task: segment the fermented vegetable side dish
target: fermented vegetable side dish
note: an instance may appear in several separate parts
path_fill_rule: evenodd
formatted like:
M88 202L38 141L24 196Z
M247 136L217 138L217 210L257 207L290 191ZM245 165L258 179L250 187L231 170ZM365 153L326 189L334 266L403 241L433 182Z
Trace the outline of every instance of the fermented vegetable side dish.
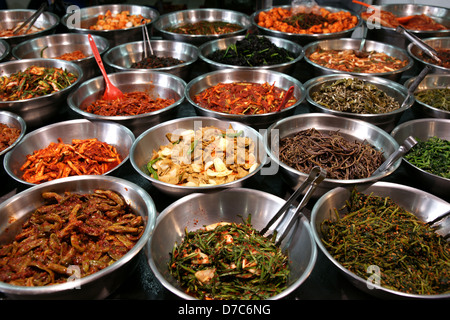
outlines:
M175 33L179 34L196 35L218 35L236 32L242 29L242 26L238 24L221 21L209 21L205 20L205 21L194 22L170 27L166 29L166 31Z
M421 102L435 108L440 109L446 111L450 111L450 88L437 88L435 89L428 89L419 91L414 93L415 98Z
M57 92L71 85L77 80L77 76L67 71L60 68L50 68L34 66L30 66L23 71L16 72L8 76L0 76L0 99L4 101L9 101L24 100L42 96Z
M380 285L385 288L412 294L427 295L434 295L450 292L450 244L431 227L418 219L414 214L404 209L389 197L382 197L371 194L363 194L354 189L344 208L336 208L334 217L321 223L322 241L332 257L345 268L364 279L368 279L374 273L368 271L369 266L376 266L380 268Z
M358 18L347 11L331 12L324 8L320 8L310 13L293 11L293 8L288 8L277 7L269 10L260 12L257 18L257 22L259 26L273 30L290 33L301 34L322 34L339 32L354 28L358 23Z
M186 186L210 186L222 184L234 181L246 176L255 170L259 164L257 158L256 147L255 143L251 138L243 136L243 132L232 129L223 130L215 127L204 127L194 130L181 130L176 133L170 133L166 134L169 144L161 145L158 150L153 150L153 155L147 165L148 173L155 179L172 184Z
M135 15L130 13L129 11L122 11L117 13L113 13L108 9L107 12L98 16L96 23L88 28L91 30L117 30L139 26L143 24L151 22L151 19L142 17L144 16L137 14Z
M383 73L392 72L406 67L408 64L408 60L403 60L390 56L383 52L371 51L367 51L368 55L364 57L357 56L354 50L348 49L323 49L319 47L307 57L311 60L311 61L321 66L332 69L349 72L362 73Z
M267 82L263 83L239 82L219 83L204 90L194 96L192 100L201 107L215 111L230 114L248 115L259 114L265 114L278 111L279 108L287 91ZM293 96L286 103L284 108L287 108L296 103L297 99Z
M283 48L277 46L266 37L248 33L243 39L242 39L222 50L217 50L207 55L207 58L216 62L224 64L240 66L251 66L249 67L272 65L287 63L295 59L294 54Z
M168 264L170 272L179 283L183 290L188 294L203 300L260 300L267 299L283 291L286 287L290 271L288 262L288 258L274 242L260 235L258 231L253 228L249 217L243 224L221 222L193 231L185 230L184 238L180 244L175 244L170 254L171 258Z
M360 79L354 78L346 78L334 81L330 83L323 84L318 90L311 93L311 98L319 104L331 110L359 114L381 114L391 112L400 108L399 102L381 90L375 85Z
M108 267L127 253L139 240L144 230L145 223L141 216L135 214L120 194L110 190L102 190L98 189L91 193L71 193L59 194L52 192L43 193L44 204L36 209L27 221L23 223L22 231L16 235L14 241L0 246L0 281L19 286L44 286L69 282L71 277L76 276L75 272L79 272L78 276L82 278Z
M434 136L427 139L416 139L418 142L408 153L404 155L405 160L406 160L420 169L444 178L450 179L450 141Z
M308 175L313 167L318 166L326 170L328 178L345 180L352 179L361 179L369 177L383 162L383 151L375 148L371 145L364 141L351 141L347 139L338 132L323 132L311 127L311 129L303 130L280 139L279 154L280 161L292 168Z

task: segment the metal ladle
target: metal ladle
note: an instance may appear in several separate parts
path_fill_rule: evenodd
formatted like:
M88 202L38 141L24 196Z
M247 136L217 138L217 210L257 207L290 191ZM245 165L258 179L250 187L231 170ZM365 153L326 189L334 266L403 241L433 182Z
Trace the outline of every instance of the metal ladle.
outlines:
M354 52L356 56L360 58L364 58L368 56L369 54L368 52L364 50L367 36L367 32L368 32L367 28L363 22L362 27L363 33L360 44L359 50L355 50Z

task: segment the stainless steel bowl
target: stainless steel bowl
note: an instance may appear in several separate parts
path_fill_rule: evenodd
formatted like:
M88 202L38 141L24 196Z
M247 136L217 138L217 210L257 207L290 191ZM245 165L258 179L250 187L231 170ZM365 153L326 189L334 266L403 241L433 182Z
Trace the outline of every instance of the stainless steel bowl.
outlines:
M348 270L332 257L324 245L322 239L321 225L324 220L337 218L334 211L335 207L339 209L345 205L345 201L349 199L352 188L338 187L328 192L319 199L315 204L311 212L311 225L315 241L320 250L352 285L373 296L386 299L446 299L450 298L450 294L430 295L425 295L409 294L377 286L371 281L374 286L373 288L368 286L368 280L361 278ZM368 186L358 186L357 190L367 194L372 193L377 196L388 197L423 221L428 222L432 221L450 210L450 204L439 198L423 191L399 184L387 182L377 182Z
M426 118L424 119L416 119L405 122L397 126L391 133L392 137L398 142L403 140L409 136L425 141L429 138L435 136L450 141L450 119L432 119ZM414 178L414 182L418 183L418 187L439 196L450 200L450 179L438 176L425 171L412 164L403 157L403 161L406 171Z
M153 96L167 99L171 98L175 100L175 103L163 109L144 114L129 116L103 116L90 113L85 111L84 107L92 103L103 96L105 85L102 75L85 82L70 94L67 99L67 103L71 111L78 116L88 119L113 121L127 127L137 136L149 128L164 121L168 120L175 116L178 107L184 100L185 82L176 76L166 73L147 70L142 70L138 71L125 71L111 74L108 76L113 84L119 88L122 92L128 92L141 91L146 92Z
M287 116L294 114L296 108L302 103L305 98L305 91L303 85L295 78L283 73L271 70L255 70L233 69L224 69L207 73L197 77L189 82L186 87L185 94L186 99L193 105L197 114L201 116L209 116L231 121L237 121L258 129L266 128L274 122ZM295 104L278 112L274 112L263 114L249 115L227 114L229 113L218 112L204 108L194 102L194 96L202 91L219 83L226 83L240 82L244 81L262 84L267 82L287 91L292 86L294 86L293 96L298 100Z
M0 110L0 124L2 124L6 125L11 128L20 129L20 134L18 138L8 147L0 152L0 164L4 159L4 155L14 148L23 138L25 136L27 127L25 121L19 116L15 114L8 111L6 111ZM4 173L4 170L1 170L2 173Z
M156 220L156 209L153 200L146 191L136 184L120 178L107 176L85 176L65 178L29 188L17 194L0 204L1 243L8 243L20 230L21 225L33 211L44 204L42 193L47 192L55 192L61 194L66 192L79 193L90 193L97 189L105 189L117 192L123 196L125 200L131 207L135 214L142 216L145 223L145 229L139 240L130 251L114 263L104 269L86 277L64 283L39 287L30 287L11 285L0 281L0 291L10 299L101 299L105 298L115 291L127 278L137 265L137 258L151 236Z
M319 91L322 85L329 85L338 80L343 79L358 79L363 81L366 83L375 85L380 90L384 92L391 97L395 99L399 104L401 106L408 93L406 88L398 83L384 78L372 76L351 76L347 74L338 74L334 75L327 75L314 78L304 83L306 94L306 100L312 108L314 112L320 112L362 120L375 125L389 133L396 125L405 111L409 109L414 104L414 97L409 97L405 106L394 111L380 114L360 114L348 112L337 111L326 107L316 102L312 97L312 93Z
M234 69L267 70L273 70L289 74L289 72L293 70L296 64L303 58L304 54L303 48L298 44L292 41L286 39L268 36L264 36L271 42L278 47L286 50L292 54L293 60L288 62L274 65L268 65L249 67L251 66L242 66L225 64L209 59L208 56L216 51L225 50L238 41L243 40L246 36L244 35L214 40L213 40L203 44L199 47L199 55L200 59L207 63L210 70Z
M303 46L311 42L328 39L346 38L351 36L356 29L361 25L361 17L357 14L348 10L342 8L338 8L326 6L321 7L331 12L337 12L341 11L348 12L357 17L358 21L356 26L350 29L338 32L331 33L315 34L305 34L291 33L274 30L268 28L262 27L258 25L259 14L264 11L269 11L266 9L259 10L253 13L250 18L253 26L257 28L257 29L260 34L267 35L279 38L284 38L298 43ZM290 4L289 6L279 6L280 8L287 9L291 8Z
M90 30L89 27L95 24L99 15L105 14L108 10L112 13L119 13L123 11L129 11L130 15L141 15L145 18L152 20L150 22L145 24L150 33L152 30L152 26L159 17L159 12L152 8L145 6L129 4L108 4L82 8L66 14L61 18L61 24L70 32L97 35L105 38L110 42L110 47L129 42L142 40L142 26L138 26L134 27L117 30Z
M8 42L2 39L0 39L0 62L2 62L8 57L11 52L11 48Z
M177 11L161 15L159 19L153 25L156 34L166 40L172 40L186 42L198 46L208 41L223 38L232 37L238 35L246 34L251 26L251 22L249 16L240 12L222 9L207 9L202 8L200 9L190 9ZM225 34L197 35L181 34L167 31L168 28L174 27L190 23L202 22L200 21L207 21L211 22L215 21L219 21L241 25L242 29L235 32Z
M335 69L327 68L313 62L308 58L317 48L321 48L324 50L359 50L360 43L361 39L351 38L324 40L307 44L304 48L305 52L304 60L313 67L314 73L317 76L331 74L342 73L342 71ZM347 72L348 74L355 75L367 75L376 76L389 79L397 82L405 72L412 68L414 62L411 57L407 54L406 50L390 45L374 41L366 40L365 49L367 51L373 51L382 52L392 57L403 60L407 60L408 64L402 68L391 72L379 73L369 73Z
M102 74L93 55L89 42L87 34L67 33L64 34L56 34L44 36L26 41L16 46L12 51L12 56L18 60L25 59L42 58L51 59L64 54L79 50L85 54L86 58L71 61L76 64L82 69L83 73L81 82ZM99 36L93 35L94 40L101 56L109 49L109 42L104 38Z
M0 76L9 76L20 71L24 71L27 67L36 66L50 68L61 68L78 76L78 78L73 84L57 92L50 94L25 100L7 101L0 101L0 109L12 112L17 114L23 118L29 127L36 127L48 124L50 120L59 116L64 110L65 102L69 93L79 85L83 76L83 72L81 68L73 62L53 59L46 59L40 58L38 59L31 59L17 60L0 63Z
M45 126L28 133L13 149L5 155L4 162L4 167L7 173L15 180L23 184L30 186L35 185L22 179L23 174L20 169L22 165L26 162L26 156L38 150L45 148L51 143L57 143L60 137L64 143L71 143L72 139L87 139L96 138L100 141L105 142L114 146L121 157L122 161L119 165L105 174L110 174L120 168L128 160L130 149L136 138L131 131L122 125L113 122L101 121L93 121L82 119L59 122Z
M170 291L182 299L195 300L191 295L186 294L169 272L167 266L174 243L181 243L184 236L184 230L193 231L210 224L224 221L240 223L250 214L252 225L255 229L260 230L269 222L271 218L286 201L268 193L252 189L236 188L210 194L193 194L180 199L169 206L158 216L153 235L146 250L150 266L157 279ZM297 226L293 231L292 237L287 237L281 244L281 248L287 251L291 275L289 279L288 288L278 295L274 296L269 300L276 300L284 298L297 289L308 277L314 267L316 260L316 247L312 238L309 222L305 217L301 217ZM291 239L290 243L286 242Z
M438 22L449 28L446 30L426 31L412 30L408 30L419 38L440 37L446 37L450 35L450 9L448 8L430 5L406 3L397 3L393 4L383 4L376 7L381 10L390 12L399 17L424 14ZM396 46L403 49L407 48L409 41L405 36L395 31L395 28L391 28L383 26L369 28L368 31L367 38Z
M167 67L155 68L151 69L151 70L169 73L186 80L189 76L193 66L198 58L198 48L195 46L185 42L165 40L152 40L150 41L153 54L159 57L175 58L184 62L177 65ZM138 68L132 68L131 65L144 59L144 47L145 43L142 41L137 41L124 44L114 47L107 52L104 57L104 64L114 72L137 70L143 70Z
M450 119L450 111L446 111L442 109L435 108L416 99L412 107L412 110L415 114L417 118L443 118ZM449 88L450 80L450 73L448 74L428 74L421 82L416 89L415 92L428 89ZM415 79L417 77L414 77L407 80L404 85L407 88L409 88L411 84Z
M202 192L204 193L217 191L229 188L242 187L248 180L259 172L266 161L267 157L265 152L261 135L255 130L239 122L233 122L207 117L185 117L164 122L149 129L140 135L133 144L130 151L130 161L134 169L143 177L149 181L159 190L172 197L177 198L193 193ZM260 165L255 170L244 177L235 181L223 184L212 186L200 186L196 187L182 186L166 183L151 177L148 173L146 166L152 157L153 151L159 149L159 147L168 143L166 134L171 133L176 133L180 134L180 130L197 130L202 127L213 126L225 130L229 130L230 124L235 131L243 131L243 136L248 137L255 142L257 154L255 154Z
M54 33L56 29L60 22L60 18L55 14L51 12L45 11L38 17L34 25L34 26L39 28L43 28L43 30L38 32L33 33L24 35L20 35L9 37L0 37L0 39L4 40L13 48L18 44L31 39ZM12 29L18 25L19 25L36 12L36 10L28 9L12 9L8 10L0 10L0 28L3 30Z
M385 159L399 148L399 144L387 132L376 126L361 120L353 119L322 113L310 113L292 116L278 121L269 127L264 136L264 145L271 161L270 167L274 170L280 170L281 175L289 186L296 190L307 178L309 173L304 173L292 168L284 163L279 158L279 143L282 138L311 128L326 132L335 131L339 131L339 134L348 139L354 141L364 141L378 150L382 151ZM313 197L319 197L328 191L336 187L342 186L365 185L371 184L391 174L400 166L401 160L397 160L387 171L367 177L369 178L344 180L325 178L313 193Z
M448 68L424 61L422 57L421 59L422 50L414 44L410 43L407 47L407 51L410 56L418 63L420 67L426 67L424 66L429 65L432 67L430 73L450 73L450 68ZM430 46L435 49L445 49L450 50L450 37L436 37L432 38L426 38L421 40Z

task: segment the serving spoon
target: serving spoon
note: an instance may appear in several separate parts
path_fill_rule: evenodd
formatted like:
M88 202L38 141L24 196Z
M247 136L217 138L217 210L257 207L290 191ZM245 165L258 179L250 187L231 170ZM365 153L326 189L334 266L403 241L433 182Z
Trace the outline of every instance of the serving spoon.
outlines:
M362 27L363 33L361 38L359 50L355 50L354 53L358 58L366 58L369 54L368 52L364 50L366 40L367 36L367 28L363 22Z
M88 34L88 39L96 61L101 71L104 78L106 87L103 95L103 99L106 100L114 100L122 97L123 95L122 91L112 84L107 74L102 61L100 54L93 38L92 35Z

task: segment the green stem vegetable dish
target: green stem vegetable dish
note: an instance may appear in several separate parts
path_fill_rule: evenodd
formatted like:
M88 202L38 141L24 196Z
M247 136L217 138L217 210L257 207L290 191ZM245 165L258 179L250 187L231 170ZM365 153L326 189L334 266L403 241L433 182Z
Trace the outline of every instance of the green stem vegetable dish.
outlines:
M50 94L57 92L69 86L77 80L77 76L60 68L50 68L34 66L29 66L26 70L17 72L8 76L4 76L0 77L0 100L5 101L25 100Z
M413 165L432 174L445 178L450 179L450 141L433 136L424 141L417 139L418 143L403 157Z
M260 235L250 224L250 218L245 222L240 224L232 223L219 223L191 232L186 231L182 243L174 246L169 263L169 271L177 280L186 293L202 300L262 300L278 294L286 288L289 274L288 258L273 241Z
M415 94L415 98L423 103L435 108L440 109L446 111L450 111L450 88L438 88L436 89L429 89L420 91Z
M336 219L324 220L321 225L324 245L332 256L345 268L364 279L370 278L374 274L368 271L370 266L377 266L380 270L380 286L386 288L411 294L430 295L441 294L450 292L450 244L432 228L420 220L413 214L398 205L391 198L361 194L354 189L345 207L349 212L343 215L335 208Z

